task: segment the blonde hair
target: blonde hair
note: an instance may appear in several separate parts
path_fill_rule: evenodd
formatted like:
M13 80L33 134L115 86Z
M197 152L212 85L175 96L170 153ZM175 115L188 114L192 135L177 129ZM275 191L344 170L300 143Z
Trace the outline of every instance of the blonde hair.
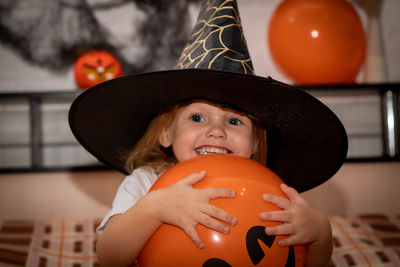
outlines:
M162 111L152 121L143 136L126 158L125 164L125 168L128 173L131 173L135 169L142 166L149 166L153 168L157 174L160 174L178 162L173 152L171 147L167 148L163 147L159 142L159 138L163 131L165 129L169 127L173 121L179 108L186 105L175 105ZM257 145L256 152L250 157L266 166L267 156L267 137L265 128L261 124L254 120L249 116L252 122L253 138L253 143Z

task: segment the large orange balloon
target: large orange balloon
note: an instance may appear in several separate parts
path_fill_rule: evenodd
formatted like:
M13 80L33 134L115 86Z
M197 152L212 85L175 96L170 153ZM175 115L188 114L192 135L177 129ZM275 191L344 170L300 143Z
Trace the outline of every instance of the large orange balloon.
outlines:
M305 266L305 246L281 247L276 243L282 236L267 236L264 230L265 226L277 225L279 222L264 222L259 219L259 212L279 210L276 206L262 200L262 194L267 192L281 196L285 196L280 189L281 179L268 169L257 162L249 159L230 155L211 155L198 157L179 163L160 177L151 190L155 190L166 187L194 172L207 170L207 177L193 187L198 188L207 188L212 187L229 188L236 191L235 199L225 198L219 198L210 202L233 215L238 219L238 225L231 227L230 234L222 234L201 225L196 228L201 238L205 244L205 248L200 249L195 246L182 229L165 223L157 230L146 244L138 258L139 267L154 266L236 266L240 267L249 266Z
M281 70L297 83L302 84L323 84L354 83L365 57L366 43L363 27L357 13L349 2L345 0L284 0L278 7L272 16L269 27L268 39L271 55Z

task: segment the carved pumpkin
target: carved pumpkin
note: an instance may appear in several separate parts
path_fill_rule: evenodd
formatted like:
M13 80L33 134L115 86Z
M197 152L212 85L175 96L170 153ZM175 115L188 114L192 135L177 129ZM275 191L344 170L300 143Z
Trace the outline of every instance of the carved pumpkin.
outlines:
M193 158L178 164L163 174L153 186L151 190L155 190L166 187L194 172L206 170L208 175L193 187L198 188L220 187L232 189L236 191L235 199L225 198L218 198L210 202L235 216L238 220L238 225L231 227L230 234L223 234L197 224L197 230L205 245L203 249L198 249L181 229L172 225L164 224L156 231L148 241L138 257L139 267L154 266L241 266L305 266L305 246L281 247L276 242L284 236L267 236L264 229L268 225L277 225L279 222L264 222L259 219L259 212L264 211L280 210L277 206L262 200L262 194L266 192L278 195L285 196L280 189L282 180L271 171L257 162L249 159L230 155L207 155Z
M75 80L77 84L80 88L85 89L89 88L99 83L115 78L122 76L123 72L121 63L119 61L114 55L107 51L103 50L92 50L81 55L75 63L74 70Z

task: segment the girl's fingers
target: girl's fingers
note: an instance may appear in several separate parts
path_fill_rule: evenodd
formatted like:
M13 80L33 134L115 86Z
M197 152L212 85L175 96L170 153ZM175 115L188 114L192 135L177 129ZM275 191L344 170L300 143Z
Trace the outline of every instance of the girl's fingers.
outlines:
M202 189L208 194L208 198L210 199L214 199L222 197L235 197L235 191L230 189L220 188L208 188L206 189ZM205 172L204 170L199 172L193 173L181 180L182 182L192 186L196 184L206 177L206 170Z
M277 225L278 226L265 227L265 230L266 234L271 235L290 235L294 233L294 227L293 225L288 223L283 223L285 224Z
M271 194L265 193L262 196L263 200L271 203L276 205L277 206L282 209L288 209L290 206L290 200L289 200L286 198L279 196Z
M194 226L188 226L190 225L183 227L182 228L192 241L198 248L204 248L204 244L202 240L200 238Z
M278 241L278 245L281 246L288 246L295 245L300 243L302 243L297 240L299 239L296 235L292 235L286 238L284 238Z
M304 201L303 197L293 188L288 186L284 184L281 184L281 189L291 201L300 202Z
M261 212L259 216L261 220L266 221L271 221L286 222L290 222L292 218L291 213L287 211L283 210L281 211L263 212Z
M208 188L203 190L208 193L207 194L209 199L214 199L223 197L232 198L236 196L236 194L234 190L222 188Z
M204 226L205 226L216 231L226 234L230 232L230 227L210 217L205 214L204 214L198 218L198 222Z
M205 205L205 206L201 208L202 213L208 215L210 219L215 221L215 220L211 218L215 218L217 219L233 226L237 224L237 219L233 216L221 209L215 206L211 205Z
M204 179L206 175L206 171L203 170L203 171L193 173L189 175L181 180L180 181L185 184L191 185L191 186L199 182L203 179Z

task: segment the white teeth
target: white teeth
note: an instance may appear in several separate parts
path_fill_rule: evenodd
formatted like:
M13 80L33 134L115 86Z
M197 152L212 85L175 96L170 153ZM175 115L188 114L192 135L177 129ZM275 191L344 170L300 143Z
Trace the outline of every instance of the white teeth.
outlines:
M195 149L196 153L200 155L217 154L227 154L232 153L228 150L223 148L211 147L200 147Z

